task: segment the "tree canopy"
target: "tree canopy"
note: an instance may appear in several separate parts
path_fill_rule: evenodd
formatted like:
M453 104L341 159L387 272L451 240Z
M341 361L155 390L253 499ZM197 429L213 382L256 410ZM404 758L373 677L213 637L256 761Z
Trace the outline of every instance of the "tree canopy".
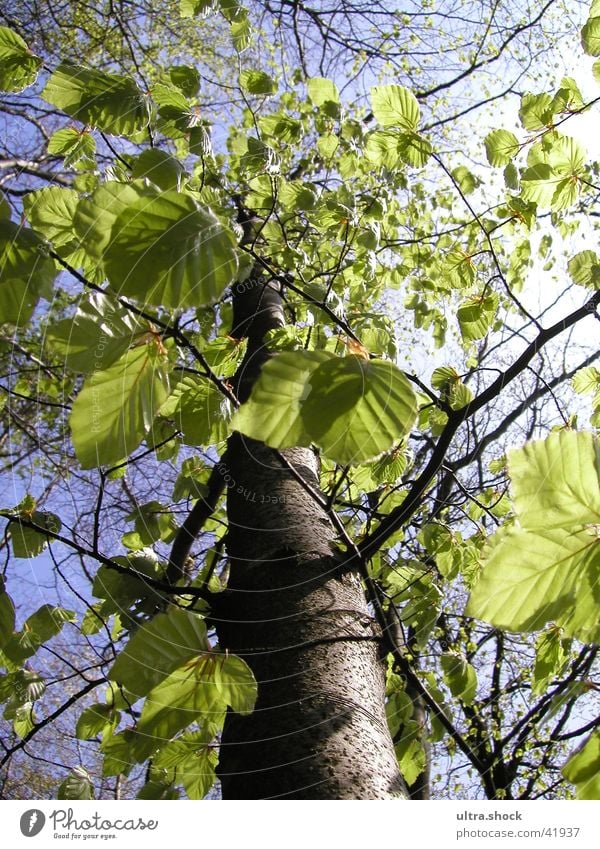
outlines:
M600 98L600 3L413 1L398 9L374 2L191 0L98 4L20 0L0 16L0 82L4 136L0 156L0 376L3 550L0 608L3 796L56 795L60 798L203 798L213 793L225 715L250 716L261 691L248 660L220 644L217 614L227 596L234 521L226 493L276 516L277 503L238 482L226 460L233 438L265 443L334 531L336 557L358 575L386 670L384 705L400 774L413 798L600 798L597 645L600 641L600 369L597 364L600 260L596 245L600 165L581 133ZM298 470L293 451L311 446L320 459L317 489ZM240 299L256 295L252 314L241 315ZM264 353L252 360L256 337Z

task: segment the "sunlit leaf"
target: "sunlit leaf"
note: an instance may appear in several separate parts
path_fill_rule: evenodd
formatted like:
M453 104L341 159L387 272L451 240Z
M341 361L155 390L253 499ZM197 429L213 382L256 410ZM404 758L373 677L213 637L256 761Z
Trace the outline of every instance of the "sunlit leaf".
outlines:
M416 397L406 377L394 364L381 360L368 360L354 356L326 360L309 376L310 393L301 406L301 419L306 431L327 456L342 464L363 462L387 451L410 430L416 415Z
M238 265L233 234L223 226L209 209L199 207L191 197L172 191L166 191L156 197L141 197L128 204L114 221L110 239L104 251L104 263L111 287L122 294L134 297L148 303L180 308L199 306L216 301L225 289L236 277Z
M576 785L578 799L587 800L600 800L600 730L596 729L587 739L574 755L573 754L562 770L564 777L570 782Z
M23 40L17 33L6 27L0 27L0 90L12 92L18 92L34 83L43 60L32 53Z
M86 373L107 368L122 356L129 347L135 343L136 336L148 331L138 324L135 315L123 309L110 296L94 291L84 300L80 301L76 314L71 318L63 319L49 327L46 334L46 341L53 353L60 358L60 362L72 370Z
M563 432L552 434L544 441L530 443L523 449L509 453L509 471L512 481L512 496L518 519L518 524L501 528L491 539L481 576L471 595L467 610L468 614L492 622L495 626L517 631L538 630L551 620L563 626L565 635L576 637L587 643L600 640L600 621L597 614L600 597L600 554L598 543L600 524L600 451L592 433Z
M310 444L311 438L306 429L301 414L301 407L310 390L310 378L315 369L322 363L328 360L332 355L321 351L284 352L268 360L262 368L259 376L252 389L250 399L240 407L231 420L230 427L250 437L258 439L275 448L281 448Z
M94 790L90 775L83 767L78 766L71 770L71 771L66 779L59 786L57 792L57 799L62 800L89 800L94 799Z
M519 143L517 138L513 133L506 130L499 129L491 131L485 138L485 145L488 162L493 166L503 167L508 165L519 150Z
M585 250L578 253L569 260L567 267L570 276L575 283L597 289L600 288L600 259L594 251L590 250Z
M600 17L590 17L584 25L581 31L581 41L584 52L588 55L593 56L600 56Z
M0 324L5 323L20 325L27 323L40 297L51 297L52 283L58 271L53 261L44 254L43 243L33 231L21 227L9 220L3 218L0 222Z
M146 100L131 77L107 73L94 69L64 62L59 65L50 77L42 96L50 103L84 124L93 126L110 133L120 135L132 135L142 129L148 121L148 112Z
M207 650L206 627L201 617L191 612L174 608L167 613L160 613L137 631L117 658L109 673L109 678L120 683L137 696L144 696L178 667Z
M155 415L168 394L168 376L166 359L151 341L126 352L108 368L92 372L74 402L69 422L76 455L82 467L87 468L114 463L127 457L141 442L150 428Z
M374 115L379 124L385 128L390 127L397 127L410 131L415 131L419 123L420 117L420 109L417 101L413 94L406 88L396 85L384 85L371 88L371 104Z

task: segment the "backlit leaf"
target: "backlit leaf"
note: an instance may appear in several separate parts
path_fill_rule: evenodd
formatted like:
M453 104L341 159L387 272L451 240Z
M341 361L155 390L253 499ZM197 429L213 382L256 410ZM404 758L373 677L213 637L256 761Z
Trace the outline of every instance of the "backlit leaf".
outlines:
M106 132L119 135L132 135L142 129L148 121L148 112L146 100L133 79L127 76L106 73L98 70L64 62L59 65L50 77L42 96L50 103L84 124L96 127Z
M141 197L128 204L113 223L110 240L104 252L104 263L111 287L120 293L153 304L179 308L204 305L216 301L236 276L238 267L234 235L223 226L209 209L199 207L192 198L171 190L154 197Z
M82 467L87 468L114 463L127 457L141 442L150 428L155 415L168 394L168 380L165 356L158 351L154 341L150 342L127 351L107 369L92 372L74 402L70 418L70 425L75 452Z
M149 622L138 629L114 663L109 673L109 678L120 683L138 697L144 696L178 667L207 650L206 627L204 621L198 615L188 611L173 608L167 613L158 614Z
M517 514L518 524L501 528L490 540L481 576L470 597L467 613L490 622L499 627L517 631L535 631L551 621L563 626L565 636L574 636L584 642L597 642L600 638L600 621L597 614L600 597L600 553L598 542L600 523L600 451L592 433L562 432L552 434L544 441L530 443L523 449L509 453L509 471L512 481L512 498Z
M374 115L379 124L385 128L390 127L397 127L410 131L416 131L420 118L420 109L417 101L413 94L406 88L396 85L384 85L371 88L371 104Z
M564 777L570 782L576 785L578 799L587 800L600 800L600 730L596 729L578 750L568 761L562 770Z
M315 443L320 446L326 455L340 463L359 463L374 458L388 450L410 430L416 415L416 397L406 377L394 364L381 360L368 360L354 356L325 360L310 376L310 393L301 406L301 419L306 431Z
M23 40L17 33L6 27L0 27L0 90L18 92L34 83L43 60L32 53Z

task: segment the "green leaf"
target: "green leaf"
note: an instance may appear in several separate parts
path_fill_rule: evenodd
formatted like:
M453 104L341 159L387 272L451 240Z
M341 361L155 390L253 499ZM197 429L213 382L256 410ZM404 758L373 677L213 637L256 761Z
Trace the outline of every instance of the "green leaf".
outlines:
M60 785L57 792L57 800L89 800L94 799L94 790L90 775L83 767L77 766L71 770L68 776Z
M477 297L468 299L459 306L457 313L461 334L466 343L483 338L489 331L495 319L499 301L497 294L493 293L482 298Z
M395 566L385 575L385 581L393 596L395 604L400 607L400 618L405 627L411 628L418 646L422 647L426 645L439 617L441 597L440 591L432 579L431 575L411 566Z
M572 380L573 389L579 394L595 393L600 391L600 369L594 366L589 366L581 369L575 374Z
M239 82L241 88L250 94L257 95L269 95L274 94L277 89L277 84L268 74L262 71L245 70L240 73Z
M75 622L76 616L74 612L63 608L45 604L40 608L26 620L23 630L34 633L38 639L40 643L44 643L59 633L66 622Z
M75 734L77 738L86 740L96 737L102 733L106 727L115 724L117 717L115 710L112 705L106 704L94 704L83 711L77 721Z
M301 406L301 418L306 431L314 442L321 447L326 455L340 464L357 463L372 459L388 450L411 429L416 416L417 406L416 397L406 377L393 363L381 360L366 360L360 357L330 358L318 366L310 376L310 393Z
M142 152L136 159L133 165L132 172L133 179L145 177L161 189L165 191L172 189L178 190L186 173L184 168L180 161L166 152L156 148L151 148Z
M445 681L453 696L459 699L466 705L472 704L475 698L477 686L477 676L474 668L463 656L452 652L444 652L441 656L441 665Z
M569 261L567 267L568 272L572 279L575 283L581 285L596 289L600 289L600 260L597 254L591 250L584 250L572 257Z
M569 113L584 109L586 105L576 81L570 77L564 77L561 81L560 86L553 99L553 109L555 113Z
M135 315L121 308L115 300L104 293L94 292L80 302L75 317L61 320L48 328L45 339L51 349L70 370L86 373L106 369L122 356L129 347L135 344L136 338L146 331L138 323Z
M153 766L159 770L166 770L177 769L178 773L192 766L197 758L203 755L210 748L216 754L215 749L210 746L215 740L216 735L220 732L222 727L219 723L203 722L202 729L185 733L161 747L153 759Z
M401 164L407 164L416 167L423 167L428 160L432 150L429 142L417 133L401 132L394 130L385 131L376 131L368 135L365 151L367 158L375 164L391 170L395 169Z
M338 89L335 83L329 79L321 77L315 77L308 80L307 84L308 96L315 107L320 107L329 102L336 104L340 104L340 98Z
M452 171L452 176L454 180L463 194L467 195L473 192L477 187L481 185L481 181L465 166L459 166Z
M277 140L293 144L297 143L302 136L303 130L301 122L285 114L279 112L271 115L267 115L261 118L259 122L260 129L265 135L273 137ZM252 137L249 137L248 142L252 142Z
M333 157L339 146L339 138L334 134L330 133L319 138L317 142L317 148L322 158L327 161Z
M289 211L302 210L309 210L315 207L316 200L316 195L314 190L310 183L305 183L298 181L282 181L279 189L278 198L284 208Z
M560 431L551 434L544 440L530 442L520 449L508 453L508 465L512 488L512 500L518 515L520 527L530 530L543 530L549 528L562 528L570 530L592 526L600 521L600 447L591 432Z
M79 248L78 240L74 231L74 218L79 199L78 193L70 189L55 187L49 187L28 194L23 203L24 209L32 229L48 241L53 243L54 247L66 249L61 251L61 255L67 256Z
M538 95L527 93L522 96L519 114L520 119L524 129L531 131L537 131L545 129L551 126L553 118L553 99L550 94L544 93Z
M210 12L216 8L216 4L215 0L180 0L180 15L183 17L192 17Z
M97 570L92 587L92 592L94 596L105 600L101 612L105 616L115 613L124 613L135 601L147 599L156 605L161 599L160 594L144 579L151 578L155 580L162 578L163 570L155 553L147 548L126 557L114 557L115 563L124 568L125 572L103 565Z
M371 88L371 104L373 113L379 124L385 128L390 127L397 127L410 131L416 131L420 118L420 109L417 101L413 94L406 88L396 85L384 85Z
M28 703L32 703L41 698L45 691L46 685L43 679L37 673L24 669L19 669L18 671L10 673L0 678L0 702L8 702L13 705L23 705Z
M152 88L152 97L158 108L159 115L167 121L174 121L178 127L188 129L192 126L194 114L190 104L179 87L159 84L155 84Z
M96 150L96 143L94 138L87 129L79 130L73 127L68 127L56 131L50 138L48 142L48 153L64 157L64 163L66 167L73 165L82 161L88 160L93 161Z
M133 201L119 214L113 225L109 242L104 252L104 263L111 286L122 294L140 299L147 303L178 308L184 308L212 303L220 297L226 287L236 278L238 265L233 234L223 226L208 208L200 208L191 197L172 191L166 191L157 197L143 197Z
M159 614L136 631L116 660L109 673L109 679L118 682L138 697L144 696L178 667L207 650L208 646L204 621L197 614L187 611L173 608L167 613Z
M205 747L186 759L185 763L178 768L185 791L189 799L199 800L204 799L216 781L216 768L218 761L218 751L214 748Z
M566 635L575 637L586 643L600 640L600 624L597 613L600 596L600 553L597 542L600 525L600 452L592 433L562 432L552 434L544 441L530 443L523 449L509 453L509 471L512 482L513 501L519 524L502 528L491 538L482 573L468 603L467 614L489 621L498 627L519 631L538 630L551 620L562 626Z
M42 59L32 53L23 39L14 31L6 27L0 27L0 90L12 92L18 92L33 84L37 77L38 71L42 64Z
M584 25L581 31L581 41L584 52L588 55L593 57L600 56L600 17L590 17Z
M566 177L577 177L583 175L585 171L587 155L584 146L573 138L561 135L554 138L547 152L547 160L556 174Z
M144 504L138 505L132 513L127 516L127 520L135 522L135 531L134 536L138 538L141 544L135 550L139 550L159 540L171 542L178 528L175 518L168 508L156 500L153 500Z
M519 172L514 163L510 162L505 168L503 174L506 187L514 191L518 191L520 188L520 179Z
M146 186L143 182L131 183L121 183L114 181L109 181L99 186L90 198L81 199L75 214L74 223L76 233L90 258L99 266L102 262L102 258L111 238L111 231L117 217L134 202L139 199L157 197L158 193L155 188Z
M131 77L106 73L97 70L64 62L59 65L49 79L43 94L46 101L62 110L67 114L83 123L112 134L130 136L144 128L148 121L148 111L146 99Z
M0 324L5 323L20 325L26 324L31 316L40 296L50 297L52 284L57 273L54 262L44 254L43 243L33 231L23 228L4 218L0 223Z
M49 540L48 534L27 526L17 517L9 522L9 530L11 534L12 551L15 557L26 558L32 558L38 556L45 548ZM59 531L61 526L60 519L53 513L38 511L23 516L40 527L55 533Z
M317 367L331 358L331 354L321 351L282 352L266 362L253 386L250 399L240 407L231 420L230 429L239 431L249 437L260 440L275 448L282 448L310 444L311 439L302 420L301 407L310 390L310 378Z
M178 397L177 405L172 415L177 428L182 432L184 444L199 446L203 445L207 446L226 439L228 431L229 404L214 384L207 379L199 378L185 377L175 391Z
M541 207L550 207L559 181L559 180L549 164L540 163L524 170L521 176L522 196L523 200L527 201L531 201L537 204Z
M15 609L11 598L5 590L4 580L0 577L0 650L4 647L8 640L12 637L15 627Z
M211 652L178 668L147 695L137 729L141 738L136 747L136 756L142 758L148 754L161 742L169 739L182 729L201 718L214 721L221 717L227 707L244 715L251 712L256 701L257 686L249 667L239 657Z
M600 800L600 730L596 729L576 752L571 757L563 768L562 773L566 780L576 785L577 791L577 798L583 800Z
M14 732L18 737L23 738L27 736L33 729L37 721L32 704L26 703L16 709L14 713L14 717L13 728ZM4 717L8 718L5 711Z
M141 442L149 430L155 416L168 394L167 360L153 340L145 344L127 351L123 356L107 369L92 372L73 404L70 422L73 443L78 460L84 469L114 463L127 457Z
M511 132L501 129L490 132L485 139L485 145L487 158L490 165L500 167L507 166L519 151L519 143L517 137Z
M198 92L200 85L200 74L196 68L188 65L174 65L169 70L169 76L172 82L177 88L181 90L185 97L194 97Z
M536 642L536 651L535 662L532 680L532 692L536 695L540 695L547 689L548 683L560 673L568 659L568 652L566 648L569 642L562 639L560 629L556 627L551 627L538 635Z
M419 728L419 724L412 720L403 725L403 736L400 742L395 745L395 751L400 771L406 782L410 785L414 783L418 777L423 773L427 766L427 756L422 743L418 738Z
M239 657L229 654L214 654L208 659L212 661L212 677L222 703L241 715L248 715L253 711L257 695L257 685L250 667Z
M141 800L174 800L179 798L179 793L177 789L170 784L166 784L159 781L150 780L146 782L138 792L135 798Z
M218 0L218 6L226 20L230 22L230 32L235 49L240 53L247 48L250 42L251 28L247 9L236 0Z
M118 734L110 734L104 735L100 748L103 758L102 773L104 777L123 774L127 775L135 763L132 752L132 744L136 736L134 731L128 729Z

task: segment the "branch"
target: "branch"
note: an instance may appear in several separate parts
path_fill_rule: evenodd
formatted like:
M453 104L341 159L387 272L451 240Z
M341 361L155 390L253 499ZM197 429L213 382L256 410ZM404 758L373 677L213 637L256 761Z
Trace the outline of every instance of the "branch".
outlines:
M214 512L225 485L225 465L227 456L226 451L222 458L212 469L207 485L208 490L206 496L200 496L179 530L173 542L169 560L164 576L169 584L186 577L185 563L193 543L205 523Z
M5 518L10 521L18 523L43 535L54 541L64 544L81 555L86 556L122 574L137 578L143 583L155 589L171 595L184 595L207 600L210 596L205 590L201 588L176 585L150 577L138 571L132 567L125 567L99 552L88 549L78 543L31 520L17 515L10 511L0 510L0 517Z
M424 494L443 463L448 449L454 436L461 425L501 393L504 388L524 371L530 362L550 340L589 315L594 315L600 303L600 291L597 291L584 305L547 329L542 329L516 361L483 391L462 409L455 411L450 415L427 465L419 477L415 480L404 501L389 514L372 533L363 540L359 547L362 556L369 560L389 538L411 517L421 504Z
M89 682L77 693L72 696L52 713L33 726L29 732L16 744L8 750L0 762L0 766L4 765L12 756L18 750L23 749L32 738L41 730L52 722L67 710L81 698L100 684L106 683L106 678L100 678Z

